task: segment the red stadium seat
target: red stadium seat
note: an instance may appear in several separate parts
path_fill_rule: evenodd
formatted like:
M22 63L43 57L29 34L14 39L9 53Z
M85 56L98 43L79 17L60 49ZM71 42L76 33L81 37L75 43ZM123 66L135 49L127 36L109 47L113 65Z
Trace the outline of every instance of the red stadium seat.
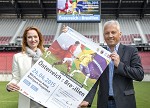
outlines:
M146 73L150 73L150 59L149 61L150 56L150 52L139 52L139 54L141 58L142 65L144 69L145 74Z
M1 52L0 55L0 62L1 60L0 65L0 74L11 74L12 70L12 64L13 54L14 56L15 52Z
M11 38L10 36L0 36L0 45L8 45Z

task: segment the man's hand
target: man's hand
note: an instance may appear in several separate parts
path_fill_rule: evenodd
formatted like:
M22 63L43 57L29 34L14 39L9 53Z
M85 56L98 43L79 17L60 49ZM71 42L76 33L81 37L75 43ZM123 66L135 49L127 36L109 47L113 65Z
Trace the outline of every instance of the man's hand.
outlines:
M119 55L115 52L113 52L110 56L113 61L114 61L114 65L117 67L118 67L120 60L120 59Z
M89 103L90 102L84 101L83 101L79 104L78 108L84 108L88 107Z

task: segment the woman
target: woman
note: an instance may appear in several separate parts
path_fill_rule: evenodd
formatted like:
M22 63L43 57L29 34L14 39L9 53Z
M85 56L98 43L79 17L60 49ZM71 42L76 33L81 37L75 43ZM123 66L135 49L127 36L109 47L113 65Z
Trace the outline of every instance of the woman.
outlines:
M22 52L15 54L13 58L12 75L12 80L8 83L6 88L7 88L8 91L18 91L20 88L17 84L21 79L28 71L31 67L41 56L44 51L43 42L43 37L40 31L35 27L27 27L24 32L23 36L22 45ZM44 108L44 107L30 99L21 94L19 94L19 97L18 108Z

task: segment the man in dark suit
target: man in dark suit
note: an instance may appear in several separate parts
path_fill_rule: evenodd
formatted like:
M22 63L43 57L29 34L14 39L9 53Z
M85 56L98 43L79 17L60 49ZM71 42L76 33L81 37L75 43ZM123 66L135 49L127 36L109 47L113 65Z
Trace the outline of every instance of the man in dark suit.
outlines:
M107 21L104 25L104 38L107 44L107 48L111 53L110 57L112 59L110 63L93 87L84 100L79 106L80 107L86 107L91 105L97 88L98 84L99 85L98 96L97 104L97 108L136 108L135 93L133 84L133 80L140 81L142 81L144 77L144 73L140 58L138 55L138 51L136 48L129 46L121 45L120 40L122 34L120 30L120 26L118 22L119 21L112 20L111 21Z

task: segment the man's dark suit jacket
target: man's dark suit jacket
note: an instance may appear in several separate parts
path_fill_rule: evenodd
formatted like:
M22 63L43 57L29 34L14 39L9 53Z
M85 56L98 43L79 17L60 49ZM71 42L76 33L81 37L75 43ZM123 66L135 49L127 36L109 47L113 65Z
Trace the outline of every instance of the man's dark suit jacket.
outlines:
M117 54L118 53L120 57L120 62L117 69L115 66L114 69L113 84L114 96L117 108L136 108L135 95L135 93L133 85L133 80L140 81L144 78L144 74L143 69L141 65L141 60L139 56L138 55L138 51L136 48L129 46L127 46L120 44ZM84 100L90 102L88 103L92 103L98 84L99 85L98 96L97 104L97 108L107 108L108 99L109 93L109 72L109 66L107 66L107 67L103 73L88 94Z

